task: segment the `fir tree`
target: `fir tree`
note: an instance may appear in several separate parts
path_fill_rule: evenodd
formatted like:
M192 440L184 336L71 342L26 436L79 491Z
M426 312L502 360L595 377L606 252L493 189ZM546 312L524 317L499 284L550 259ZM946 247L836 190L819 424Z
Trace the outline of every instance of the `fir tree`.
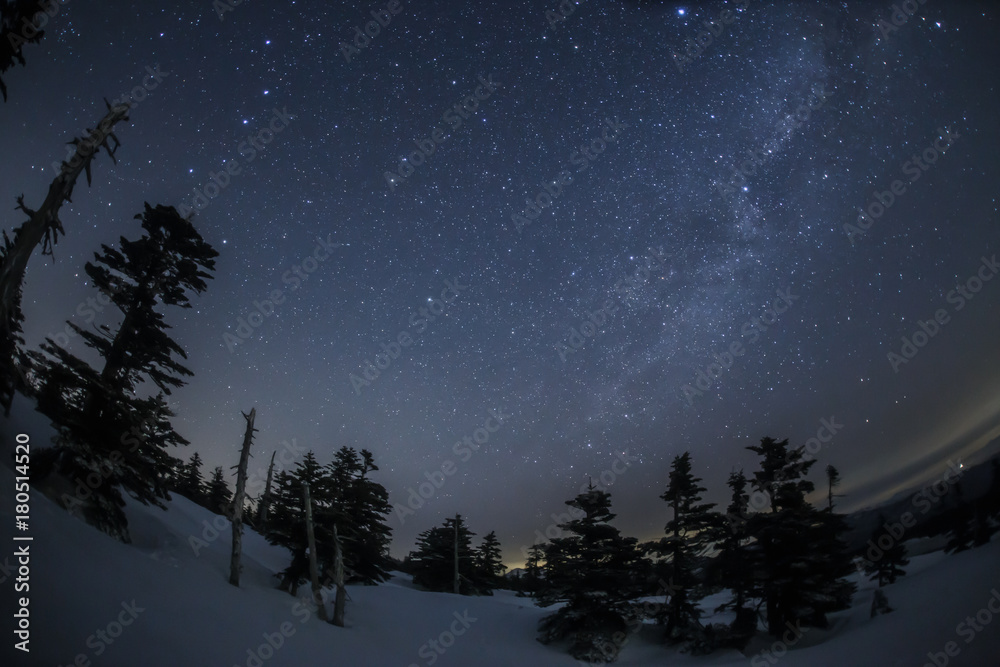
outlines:
M205 504L207 486L202 476L201 469L203 462L198 452L194 452L189 462L181 467L174 490L179 494L198 504Z
M338 526L339 535L344 546L344 566L349 575L348 581L375 584L388 580L390 564L387 556L391 538L391 528L385 523L386 517L392 510L387 490L368 476L371 472L379 470L370 451L363 449L358 454L354 449L345 446L338 451L329 469L332 483L334 514L342 517Z
M755 564L758 560L755 545L748 544L749 538L747 522L749 514L749 495L747 491L748 481L743 471L731 472L727 483L731 491L730 502L726 509L725 521L726 527L719 542L719 552L712 566L718 574L718 583L732 592L732 600L719 606L716 611L734 610L736 617L730 627L727 645L742 650L757 631L757 613L749 604L757 589L755 581Z
M897 578L906 575L904 567L909 564L909 560L906 556L905 544L899 540L893 539L891 546L887 549L882 549L878 542L880 538L887 534L885 530L886 523L884 515L879 514L878 523L872 534L869 544L877 546L881 556L874 560L870 560L866 556L864 569L870 580L877 580L879 587L894 583Z
M207 486L207 501L208 509L218 514L229 517L232 517L232 509L233 495L225 480L223 468L220 465L213 470L212 477Z
M331 525L327 523L330 518L339 519L343 516L331 517L335 492L329 470L317 462L314 452L310 449L294 467L293 471L281 471L276 480L275 500L271 510L271 518L266 538L270 544L283 546L291 552L291 562L278 576L282 579L278 587L294 596L299 586L309 577L309 567L306 521L303 490L304 483L309 485L318 563L330 558L333 538Z
M974 518L974 514L971 504L965 501L961 483L957 482L954 488L955 506L951 511L951 522L952 528L948 533L948 540L943 551L948 554L961 552L971 548L975 540L972 525Z
M570 639L569 653L576 659L591 662L610 662L615 660L628 635L628 623L636 617L633 602L642 592L646 569L635 539L621 536L618 530L609 523L615 515L610 512L610 493L591 487L566 504L583 512L579 517L558 525L569 536L554 538L545 548L545 577L535 600L543 607L559 603L566 603L539 623L540 639L543 643Z
M457 528L459 585L459 592L464 595L475 594L479 592L475 578L476 566L476 554L471 545L473 534L468 528L463 518L458 516L446 519L443 525L429 529L418 536L415 550L410 555L410 560L414 583L432 591L453 592L454 586L456 527Z
M543 567L542 565L545 561L545 547L541 544L534 544L528 550L525 565L525 573L521 580L521 590L518 595L526 594L532 596L538 592L542 584L543 572Z
M832 525L833 518L815 510L805 499L805 495L814 490L814 485L804 477L816 460L806 460L804 447L789 448L787 439L779 442L771 438L763 438L760 445L747 448L761 456L760 470L753 475L753 485L756 490L766 494L770 502L771 512L753 514L748 522L749 534L760 545L762 594L765 599L768 630L772 636L778 636L790 629L798 630L801 625L826 627L826 613L847 608L854 586L844 578L852 570L850 561L841 549L831 553L826 552L839 529Z
M474 564L475 580L479 589L483 594L492 595L493 590L504 586L504 573L507 569L502 560L502 554L499 541L495 535L495 531L491 531L483 539L474 556Z
M669 642L691 641L701 634L700 616L695 597L695 587L703 582L698 572L701 560L716 538L716 530L721 526L717 516L712 513L713 503L702 503L702 494L707 490L700 485L701 479L693 476L690 453L686 452L673 459L667 490L660 497L669 504L673 516L664 529L667 535L658 542L645 545L648 551L666 559L663 577L672 583L672 593L659 619L665 626L665 634Z
M166 495L165 481L175 460L166 453L167 447L188 444L170 425L171 412L163 397L186 383L181 378L193 374L176 360L186 356L182 348L165 333L169 327L157 308L167 306L190 308L188 292L202 293L217 254L173 207L147 205L143 214L136 216L145 234L136 241L120 240L120 251L106 245L84 269L95 285L125 316L113 336L107 326L95 333L70 323L73 330L105 361L100 373L49 339L32 357L38 378L37 409L48 417L57 431L52 467L71 479L82 479L95 472L102 476L89 507L84 509L85 517L124 541L129 539L120 488L144 504L161 505ZM157 396L142 398L154 385L160 392Z

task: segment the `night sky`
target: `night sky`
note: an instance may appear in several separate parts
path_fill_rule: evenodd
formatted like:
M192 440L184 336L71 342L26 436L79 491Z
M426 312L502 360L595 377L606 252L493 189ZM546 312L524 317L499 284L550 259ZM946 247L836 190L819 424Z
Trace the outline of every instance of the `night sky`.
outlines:
M36 254L29 265L23 305L28 350L65 329L66 318L88 327L86 300L97 296L82 268L101 244L138 236L142 202L197 208L195 227L220 252L215 279L190 310L163 311L196 376L173 395L177 429L207 465L235 465L245 423L240 413L256 406L258 432L250 473L261 474L272 451L314 449L323 463L342 445L371 449L392 502L401 507L429 476L445 482L413 515L389 517L397 557L411 550L416 534L461 511L479 536L496 529L510 565L589 479L606 480L622 532L647 540L658 536L669 516L662 494L672 458L687 449L713 500L724 503L729 471L757 466L747 446L768 435L802 444L823 437L812 476L819 486L828 462L841 469L844 510L860 508L943 472L948 459L976 462L1000 449L1000 280L991 280L1000 249L997 10L993 3L927 2L897 28L891 3L632 2L588 0L557 21L557 2L375 2L349 6L312 0L243 3L219 17L210 0L168 4L75 1L61 5L41 44L24 48L28 64L5 75L11 100L1 106L0 200L7 231L23 220L14 199L23 192L29 207L41 202L68 140L96 124L109 100L136 91L130 124L119 127L119 165L99 155L92 187L78 185L53 262ZM40 418L22 396L14 404L18 421L40 432ZM357 48L373 10L386 25ZM75 355L94 357L76 336L63 341ZM116 328L120 314L107 309L92 321Z

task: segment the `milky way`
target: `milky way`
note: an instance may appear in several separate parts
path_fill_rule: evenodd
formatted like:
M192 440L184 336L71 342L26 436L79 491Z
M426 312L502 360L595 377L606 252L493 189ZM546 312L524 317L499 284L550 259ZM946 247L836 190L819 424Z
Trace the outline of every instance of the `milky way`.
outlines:
M415 534L460 511L479 535L496 529L511 563L589 478L609 483L620 528L643 539L656 535L668 516L660 495L672 457L687 449L716 501L731 470L756 464L744 447L766 435L820 443L816 473L832 462L844 477L844 508L859 507L942 469L949 457L973 461L997 450L999 281L971 282L998 250L997 14L989 3L928 2L897 17L890 3L627 2L521 3L392 2L340 9L314 0L227 6L205 0L162 9L136 3L62 4L41 45L25 47L28 64L5 75L11 100L0 107L5 145L0 180L7 230L21 221L13 210L16 195L39 202L69 139L101 118L105 99L132 97L131 123L120 129L119 165L99 157L92 187L77 189L53 263L33 257L24 300L28 348L82 319L77 305L96 295L82 268L100 244L135 235L143 201L191 208L200 233L220 252L216 278L191 310L166 314L196 376L174 396L178 428L210 467L235 464L245 410L258 408L258 468L274 449L314 448L325 461L343 444L372 450L393 504L403 507L426 481L419 510L391 518L397 556L409 551ZM949 320L920 337L942 308ZM65 341L76 355L89 353L78 338ZM116 313L104 311L96 321L114 326Z

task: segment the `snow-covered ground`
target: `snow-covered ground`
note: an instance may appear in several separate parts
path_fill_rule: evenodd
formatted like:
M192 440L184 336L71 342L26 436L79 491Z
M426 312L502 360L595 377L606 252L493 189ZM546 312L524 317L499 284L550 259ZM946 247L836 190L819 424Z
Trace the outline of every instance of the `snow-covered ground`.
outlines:
M286 554L249 530L244 538L244 570L240 589L228 584L230 534L227 528L213 541L210 527L215 515L178 496L166 512L132 503L127 508L134 544L122 545L77 520L36 492L31 492L30 655L13 650L15 571L0 584L3 601L3 665L105 665L127 667L191 666L254 667L335 665L352 666L496 666L577 665L560 647L545 646L535 641L537 621L550 611L505 591L491 597L466 597L415 590L404 574L379 587L350 586L346 629L320 621L306 603L274 588L273 573L284 566ZM988 610L989 601L1000 612L1000 539L987 546L951 557L936 553L914 558L907 576L885 590L895 613L869 619L873 584L863 581L852 609L835 615L830 630L809 630L788 648L759 635L745 656L732 650L694 658L658 643L656 628L650 627L631 639L618 660L619 665L754 665L870 667L933 665L927 653L937 653L937 665L1000 666L1000 614ZM5 498L0 515L6 545L12 545L13 509ZM0 488L13 489L13 473L0 467ZM0 553L0 563L8 566L14 562L12 546ZM207 538L196 554L189 538ZM719 602L706 599L706 609ZM953 657L945 655L950 641Z

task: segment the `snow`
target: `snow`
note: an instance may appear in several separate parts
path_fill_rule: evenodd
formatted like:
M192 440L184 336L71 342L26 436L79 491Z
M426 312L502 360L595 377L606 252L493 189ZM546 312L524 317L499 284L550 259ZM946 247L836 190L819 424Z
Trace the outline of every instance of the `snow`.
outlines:
M13 573L1 585L6 640L0 658L4 665L61 665L270 667L330 664L357 666L456 666L579 665L560 646L544 646L535 640L537 621L551 611L504 590L491 597L466 597L416 590L405 574L377 587L350 586L346 629L321 622L304 602L276 589L273 574L287 563L287 553L248 529L244 537L243 571L240 589L227 584L231 533L223 519L177 495L165 511L130 502L127 511L134 544L124 545L87 526L33 490L31 502L31 654L12 649ZM939 665L1000 666L1000 616L986 609L995 589L994 609L1000 608L1000 539L986 546L950 557L938 552L914 557L907 576L885 589L895 613L869 619L873 583L862 581L852 609L833 615L829 630L809 629L786 651L771 638L759 634L744 655L730 650L694 658L658 643L656 627L648 626L625 646L617 665L751 665L880 667L929 665L927 652L941 653ZM0 516L9 545L13 508L5 498ZM960 623L984 609L980 619L992 619L977 632ZM13 489L13 473L0 468L0 487ZM947 642L955 642L956 658L943 655ZM724 594L703 601L709 610L725 598ZM196 551L189 542L192 535L208 542ZM212 522L224 527L215 537ZM428 643L439 641L440 654Z

